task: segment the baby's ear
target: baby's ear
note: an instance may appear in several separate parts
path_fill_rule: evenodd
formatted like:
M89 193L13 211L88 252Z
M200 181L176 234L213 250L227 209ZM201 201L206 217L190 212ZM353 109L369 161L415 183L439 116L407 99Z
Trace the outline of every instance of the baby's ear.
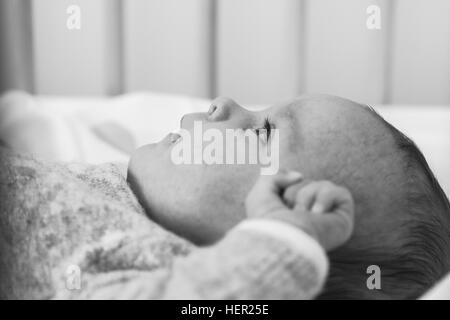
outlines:
M304 187L312 181L308 179L303 179L302 181L296 184L292 185L285 189L282 198L286 205L291 209L295 206L296 197L298 190L299 190Z

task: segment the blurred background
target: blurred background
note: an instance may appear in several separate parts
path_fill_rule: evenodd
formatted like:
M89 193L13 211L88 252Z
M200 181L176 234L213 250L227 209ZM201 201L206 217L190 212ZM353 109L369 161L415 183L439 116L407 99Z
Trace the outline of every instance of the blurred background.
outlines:
M372 104L398 104L445 105L450 103L450 0L180 0L0 0L0 91L19 89L40 95L115 95L136 91L147 91L184 94L207 99L221 94L232 97L242 103L267 104L286 99L304 92L325 92ZM366 27L367 9L371 4L381 7L381 30L370 30ZM69 15L66 11L70 5L78 5L81 10L81 30L70 30L65 26Z
M56 160L90 162L127 161L131 150L152 141L158 141L172 129L177 130L182 114L207 110L212 98L220 95L231 97L246 107L262 107L297 96L305 92L334 94L372 105L391 123L416 141L446 190L450 193L450 0L0 0L0 141L19 150L32 150L37 155ZM380 9L380 29L368 29L367 22L374 13L373 5ZM79 9L80 30L68 28L68 22L73 24L74 6Z

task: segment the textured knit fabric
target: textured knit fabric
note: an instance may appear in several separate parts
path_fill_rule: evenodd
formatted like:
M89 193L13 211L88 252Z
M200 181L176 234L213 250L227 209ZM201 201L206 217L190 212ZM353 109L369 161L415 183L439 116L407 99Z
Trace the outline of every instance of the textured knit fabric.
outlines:
M44 163L25 156L17 156L0 147L0 298L16 299L77 298L106 299L168 299L172 298L205 299L239 299L243 298L256 299L308 299L314 297L320 290L325 277L320 260L298 248L282 240L251 228L235 228L216 244L208 247L199 248L166 230L148 219L126 182L118 165L89 166L76 164ZM74 265L81 271L79 288L68 285L68 279L74 274L67 273Z

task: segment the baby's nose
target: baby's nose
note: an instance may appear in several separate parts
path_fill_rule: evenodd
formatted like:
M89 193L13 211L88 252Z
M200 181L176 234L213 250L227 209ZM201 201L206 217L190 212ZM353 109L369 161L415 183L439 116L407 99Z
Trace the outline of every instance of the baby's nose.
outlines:
M223 97L217 97L212 103L208 112L208 118L213 121L223 121L228 119L232 116L243 111L244 109L232 99Z

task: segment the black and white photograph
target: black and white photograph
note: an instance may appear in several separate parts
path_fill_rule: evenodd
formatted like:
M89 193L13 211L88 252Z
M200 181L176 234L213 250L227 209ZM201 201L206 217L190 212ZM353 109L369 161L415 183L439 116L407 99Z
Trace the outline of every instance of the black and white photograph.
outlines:
M217 319L240 315L274 318L277 300L450 300L450 0L0 0L0 300L177 300L171 312L178 320L186 316Z

